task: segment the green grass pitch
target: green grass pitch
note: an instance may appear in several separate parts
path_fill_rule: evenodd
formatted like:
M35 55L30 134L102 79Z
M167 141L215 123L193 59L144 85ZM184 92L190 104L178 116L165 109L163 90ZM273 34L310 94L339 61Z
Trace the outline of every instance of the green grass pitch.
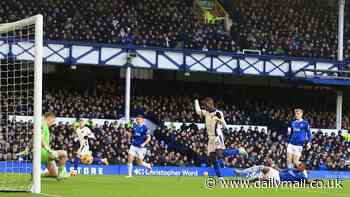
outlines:
M250 196L265 197L319 197L323 196L334 197L350 197L350 181L344 181L344 189L292 189L290 188L278 189L222 189L219 187L209 190L204 187L205 177L181 177L137 176L130 178L126 178L123 176L100 176L80 175L76 177L71 177L66 180L58 182L54 179L42 178L42 194L36 194L16 192L0 192L0 197L87 197L146 197L205 197L212 197L216 196L221 197L235 196L246 197Z

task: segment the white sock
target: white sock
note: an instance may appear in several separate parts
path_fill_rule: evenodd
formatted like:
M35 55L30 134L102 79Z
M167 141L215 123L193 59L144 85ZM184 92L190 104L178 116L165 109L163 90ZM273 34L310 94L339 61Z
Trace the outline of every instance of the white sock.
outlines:
M350 165L350 160L346 160L345 163L345 165Z
M128 176L132 176L132 172L133 164L131 163L126 164L128 165Z
M149 163L145 162L143 162L142 165L143 166L147 168L150 168L151 167Z

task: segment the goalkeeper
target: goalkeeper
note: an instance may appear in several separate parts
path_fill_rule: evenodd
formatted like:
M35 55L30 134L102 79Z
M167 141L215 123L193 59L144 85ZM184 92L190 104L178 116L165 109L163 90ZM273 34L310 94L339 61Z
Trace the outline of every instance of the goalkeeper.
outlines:
M42 144L41 157L41 161L46 167L45 173L44 176L49 177L54 177L58 179L58 180L66 178L69 176L66 171L65 164L68 158L66 151L62 150L52 150L49 145L50 145L50 133L49 128L54 124L55 120L55 116L52 112L48 112L44 114L44 119L42 123ZM56 163L57 161L58 166L57 168Z

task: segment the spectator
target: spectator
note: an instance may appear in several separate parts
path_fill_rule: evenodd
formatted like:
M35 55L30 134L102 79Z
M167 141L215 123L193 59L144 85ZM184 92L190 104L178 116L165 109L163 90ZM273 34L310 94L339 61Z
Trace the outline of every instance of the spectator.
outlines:
M20 1L2 0L0 4L0 24L21 19L39 13L44 15L45 38L55 40L81 41L120 44L132 44L144 46L198 49L237 52L243 49L249 49L260 50L263 54L314 57L336 58L337 44L337 14L337 5L320 3L319 0L285 0L281 1L261 0L233 1L234 8L231 14L234 20L230 32L224 32L224 23L220 20L216 20L212 23L206 24L197 20L197 13L193 11L194 0L141 0L137 1L117 0L110 0L100 1L96 0L80 1L63 0L59 1ZM350 25L346 21L345 28L345 58L349 57L350 43L349 39ZM345 13L349 12L350 6L347 4Z

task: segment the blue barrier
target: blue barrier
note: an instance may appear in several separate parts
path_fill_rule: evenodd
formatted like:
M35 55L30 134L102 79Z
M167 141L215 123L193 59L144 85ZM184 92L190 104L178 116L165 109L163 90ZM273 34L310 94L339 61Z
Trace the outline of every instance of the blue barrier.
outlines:
M124 67L129 66L137 68L158 69L188 71L227 74L239 76L250 75L265 77L282 77L288 80L304 80L309 83L333 85L349 85L349 80L334 79L330 80L321 76L320 73L312 70L335 71L342 71L347 69L350 64L350 60L341 61L337 61L330 59L319 59L303 57L278 56L264 55L243 54L234 52L208 51L185 49L146 47L131 45L122 45L81 42L45 40L44 45L43 61L48 62L70 64ZM18 60L30 60L34 58L32 52L34 45L31 41L24 42L20 40L12 39L0 39L0 59L5 59L9 56ZM137 55L132 58L126 58L131 54Z
M150 175L155 176L202 176L207 173L210 176L215 176L215 173L213 169L208 167L184 167L162 166L154 166L152 171ZM100 165L80 165L77 171L81 174L92 175L127 175L127 165L110 165L106 166ZM309 170L308 173L310 179L350 179L350 171L319 171ZM27 173L31 172L31 163L15 162L12 163L8 162L0 162L0 172L16 172ZM139 176L144 176L148 175L146 168L135 165L133 169L133 174ZM234 176L233 168L223 168L223 176ZM67 170L74 169L69 162L66 166ZM41 166L43 172L45 167Z

